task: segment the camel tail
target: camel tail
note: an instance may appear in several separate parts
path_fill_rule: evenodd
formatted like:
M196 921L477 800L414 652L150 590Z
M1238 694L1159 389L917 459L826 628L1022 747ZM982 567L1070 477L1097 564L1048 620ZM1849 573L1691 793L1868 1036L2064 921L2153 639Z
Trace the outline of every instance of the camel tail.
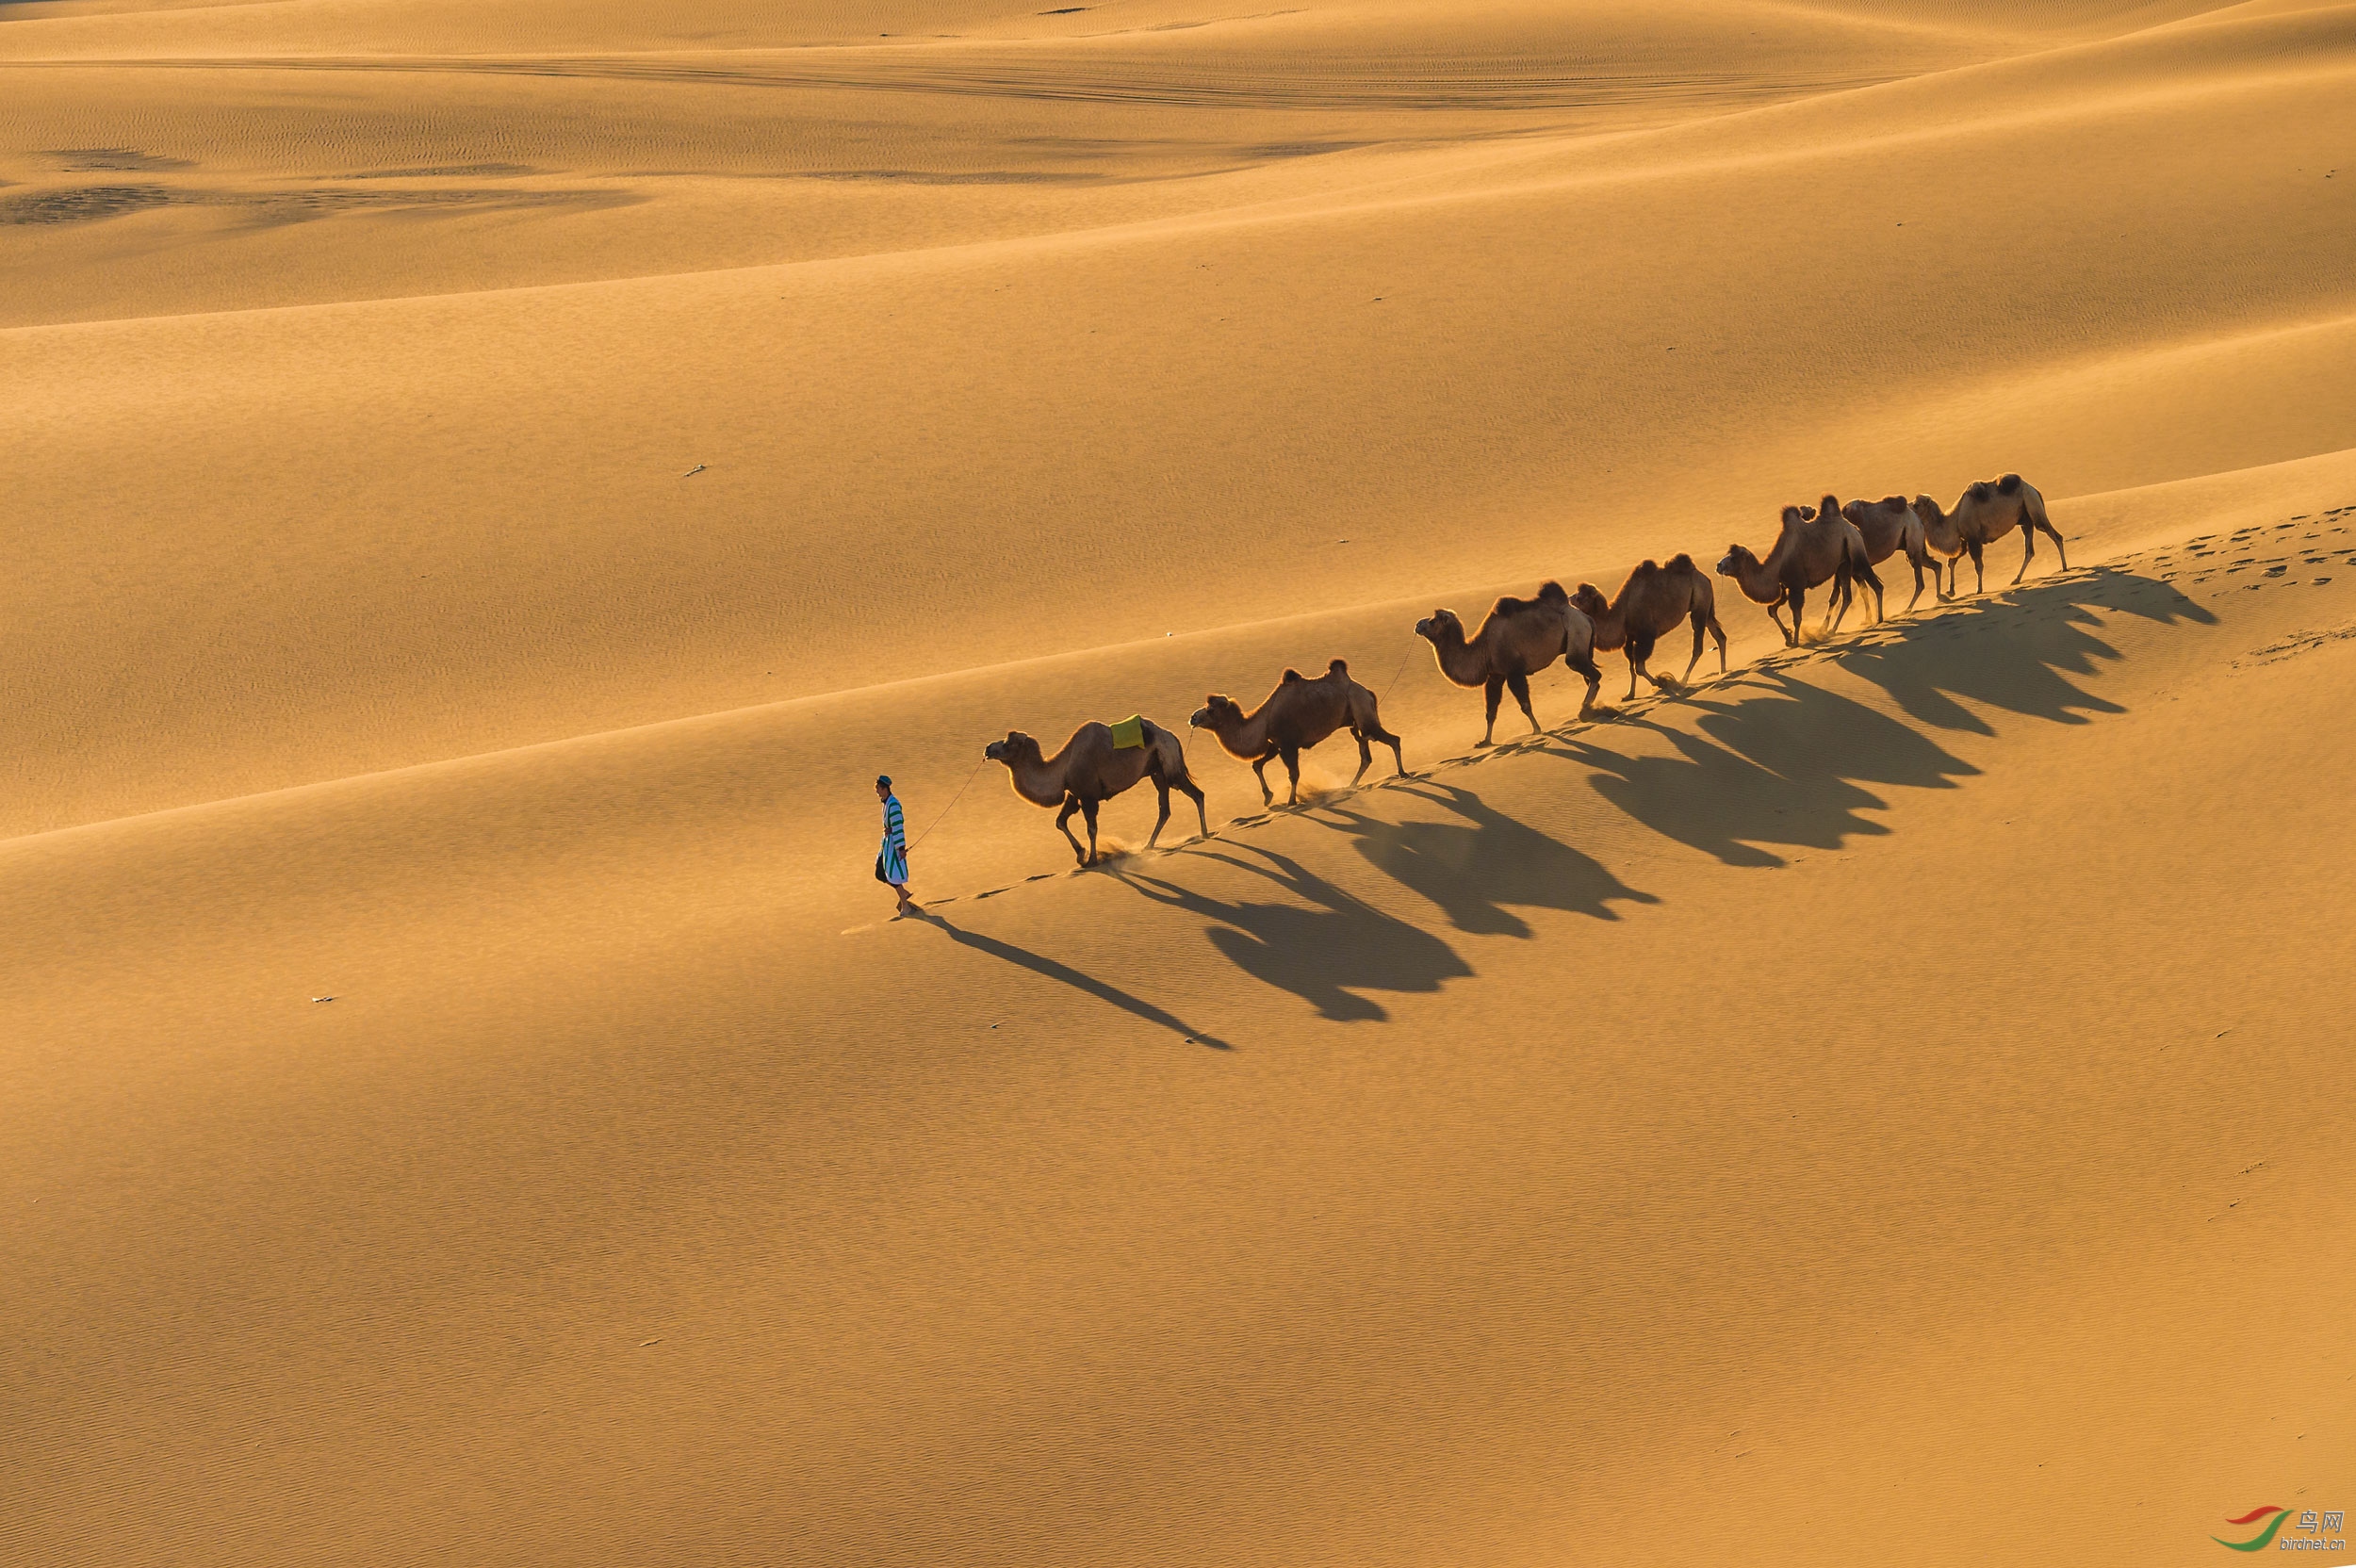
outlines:
M1192 783L1182 739L1146 719L1142 727L1145 737L1153 751L1154 770L1170 784Z

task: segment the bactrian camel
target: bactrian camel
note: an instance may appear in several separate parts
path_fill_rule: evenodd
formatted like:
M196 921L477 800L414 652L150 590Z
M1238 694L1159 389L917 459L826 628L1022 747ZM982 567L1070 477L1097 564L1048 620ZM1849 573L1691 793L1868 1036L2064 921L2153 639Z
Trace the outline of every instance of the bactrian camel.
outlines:
M1099 805L1151 777L1159 795L1159 816L1146 847L1153 848L1171 814L1170 793L1173 787L1195 802L1202 836L1208 836L1203 792L1190 778L1181 739L1149 720L1141 721L1142 746L1117 747L1112 728L1099 721L1081 725L1054 757L1043 757L1038 741L1017 730L985 747L985 756L1006 766L1016 793L1041 808L1062 807L1055 820L1082 866L1097 861ZM1088 839L1085 852L1067 825L1075 811L1084 814Z
M1640 564L1608 604L1595 585L1582 582L1571 599L1574 606L1590 619L1597 650L1625 647L1630 669L1629 700L1635 696L1640 677L1664 691L1688 680L1703 653L1705 633L1715 639L1723 676L1726 667L1726 638L1714 614L1714 585L1687 554L1678 554L1665 567L1649 559ZM1651 674L1645 665L1659 640L1689 619L1693 628L1693 653L1683 676L1675 680Z
M1922 593L1924 570L1929 570L1936 597L1944 598L1947 592L1939 586L1939 565L1928 550L1925 523L1903 497L1890 496L1877 502L1855 499L1841 507L1841 514L1858 530L1864 541L1869 564L1876 565L1901 551L1912 569L1914 588L1906 608L1912 610Z
M1502 693L1510 689L1535 734L1541 732L1532 706L1528 678L1561 658L1588 681L1580 716L1592 714L1601 678L1594 661L1595 631L1587 616L1575 607L1558 581L1544 582L1535 600L1506 596L1497 599L1476 633L1467 638L1457 613L1443 607L1416 624L1414 631L1432 644L1441 674L1454 685L1484 689L1486 724L1480 746L1491 746Z
M2066 548L2062 537L2049 521L2041 494L2016 474L2007 474L1994 482L1978 482L1968 487L1950 514L1926 496L1918 496L1913 506L1923 520L1930 547L1952 559L1968 552L1975 566L1975 593L1985 591L1983 550L2018 528L2023 539L2024 554L2013 583L2021 582L2034 555L2036 532L2042 531L2053 539L2064 571L2068 570ZM1950 565L1951 592L1955 572Z
M1838 500L1826 496L1821 508L1784 507L1778 539L1763 561L1744 546L1734 544L1716 568L1718 575L1732 578L1746 597L1766 607L1790 646L1799 645L1806 591L1828 581L1832 583L1824 634L1835 632L1853 599L1852 580L1866 580L1879 601L1881 586L1866 558L1864 541L1857 529L1840 514ZM1788 603L1793 621L1787 629L1778 611Z
M1375 694L1350 678L1345 661L1334 659L1325 676L1313 680L1287 667L1269 696L1250 714L1224 694L1208 694L1205 706L1191 716L1191 727L1210 730L1226 752L1252 764L1267 805L1274 802L1264 773L1268 760L1282 759L1291 783L1287 804L1298 804L1299 754L1346 727L1357 741L1361 763L1351 781L1354 786L1372 763L1369 741L1379 741L1393 748L1397 773L1405 774L1399 738L1381 727Z

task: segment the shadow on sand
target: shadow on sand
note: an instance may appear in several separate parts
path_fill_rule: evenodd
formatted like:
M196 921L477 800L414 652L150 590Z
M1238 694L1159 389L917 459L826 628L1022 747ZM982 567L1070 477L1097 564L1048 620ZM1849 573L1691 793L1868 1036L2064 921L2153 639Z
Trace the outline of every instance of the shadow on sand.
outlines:
M1979 771L1907 723L1788 673L1790 666L1824 662L1879 686L1908 717L1928 727L1992 736L1994 727L1957 699L2065 725L2126 710L2070 681L2123 656L2098 636L2094 607L2123 611L2164 624L2214 622L2215 617L2167 583L2115 568L2011 590L1921 621L1890 623L1838 649L1777 655L1687 698L1680 707L1700 712L1697 736L1640 717L1621 721L1661 736L1679 755L1632 757L1603 743L1612 728L1589 729L1546 750L1595 770L1595 788L1636 821L1731 865L1773 867L1787 863L1767 845L1833 850L1850 836L1881 836L1890 827L1859 813L1888 804L1868 785L1950 789Z
M1445 980L1470 976L1472 969L1441 939L1410 923L1387 915L1312 874L1290 858L1255 846L1235 846L1241 854L1204 852L1187 858L1212 860L1261 876L1304 903L1224 901L1162 878L1116 870L1118 879L1151 901L1210 920L1208 939L1237 967L1270 986L1300 995L1327 1019L1345 1021L1386 1020L1386 1010L1354 991L1433 992Z
M2074 726L2124 709L2072 683L2122 655L2099 636L2098 609L2132 613L2161 624L2213 624L2216 617L2166 582L2112 567L1966 601L1926 620L1889 622L1842 645L1781 653L1680 700L1697 733L1634 715L1527 747L1594 769L1593 787L1639 823L1734 866L1783 866L1775 846L1837 850L1849 836L1886 836L1888 825L1860 813L1886 807L1876 788L1954 789L1980 770L1947 751L1925 729L1993 734L1992 726L1962 703ZM1429 993L1475 971L1444 939L1346 892L1285 855L1229 840L1186 849L1185 858L1216 861L1273 884L1269 900L1221 899L1118 860L1104 870L1147 900L1206 920L1208 940L1237 968L1339 1021L1385 1021L1390 1014L1364 992ZM1385 785L1449 811L1461 821L1392 823L1330 800L1297 815L1351 838L1366 861L1437 906L1458 932L1530 938L1533 930L1513 908L1545 908L1616 921L1615 903L1659 904L1658 897L1626 885L1595 859L1490 807L1474 792L1425 778ZM1194 1042L1227 1048L1159 1008L1074 969L929 915L954 940L1068 985ZM1808 663L1832 664L1881 688L1912 723L1796 677ZM1605 743L1633 727L1660 736L1676 755L1630 756Z
M2084 692L2067 678L2094 675L2102 662L2116 662L2122 655L2098 636L2097 608L2123 612L2164 625L2216 625L2217 616L2168 583L2113 566L2064 580L2028 585L1954 605L1933 620L1900 624L1899 636L1858 643L1831 655L1838 666L1882 688L1910 718L1936 727L1991 736L1994 728L1955 699L1962 696L2001 710L2067 724L2086 724L2090 715L2123 712L2119 705Z
M1187 1042L1219 1050L1233 1050L1232 1046L1132 994L1061 963L1006 941L957 927L941 915L928 911L917 918L942 930L953 941L1066 985L1179 1036Z
M1385 794L1408 795L1443 807L1464 820L1460 823L1412 821L1396 824L1328 804L1303 815L1306 820L1350 834L1366 861L1444 910L1455 930L1529 939L1532 929L1506 906L1550 908L1603 920L1618 920L1612 900L1655 905L1656 897L1625 885L1595 859L1490 807L1475 792L1460 787L1424 780L1391 784Z

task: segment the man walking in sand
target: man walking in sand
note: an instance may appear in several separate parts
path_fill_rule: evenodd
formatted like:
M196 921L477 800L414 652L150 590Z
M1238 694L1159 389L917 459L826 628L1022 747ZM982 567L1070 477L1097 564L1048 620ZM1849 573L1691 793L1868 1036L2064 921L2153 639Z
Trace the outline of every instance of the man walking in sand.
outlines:
M893 792L891 776L877 776L875 792L883 808L884 830L875 874L877 880L892 888L898 899L897 913L903 916L916 912L917 908L908 892L909 874L902 808Z

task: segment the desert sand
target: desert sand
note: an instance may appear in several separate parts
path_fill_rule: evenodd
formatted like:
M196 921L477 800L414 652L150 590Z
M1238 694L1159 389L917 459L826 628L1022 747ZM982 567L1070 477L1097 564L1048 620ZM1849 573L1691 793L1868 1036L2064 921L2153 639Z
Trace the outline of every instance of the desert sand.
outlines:
M9 566L0 577L0 1562L33 1564L2148 1564L2215 1561L2249 1510L2356 1504L2356 1184L2349 1164L2356 590L2356 5L2181 0L1302 0L1302 4L461 0L20 0L0 6L0 386ZM1772 537L1783 503L1960 489L2012 470L2042 488L2070 556L1991 549L1987 594L1898 612L1792 649L1721 579L1733 667L1588 725L1560 664L1481 750L1480 698L1439 677L1417 618ZM1328 742L1300 810L1264 810L1248 769L1192 737L1212 837L1184 802L1153 854L1150 787L1104 808L1116 859L1087 872L981 748L1141 711L1163 726L1338 656L1377 694L1413 776ZM924 916L898 921L873 878L878 771L899 780Z

